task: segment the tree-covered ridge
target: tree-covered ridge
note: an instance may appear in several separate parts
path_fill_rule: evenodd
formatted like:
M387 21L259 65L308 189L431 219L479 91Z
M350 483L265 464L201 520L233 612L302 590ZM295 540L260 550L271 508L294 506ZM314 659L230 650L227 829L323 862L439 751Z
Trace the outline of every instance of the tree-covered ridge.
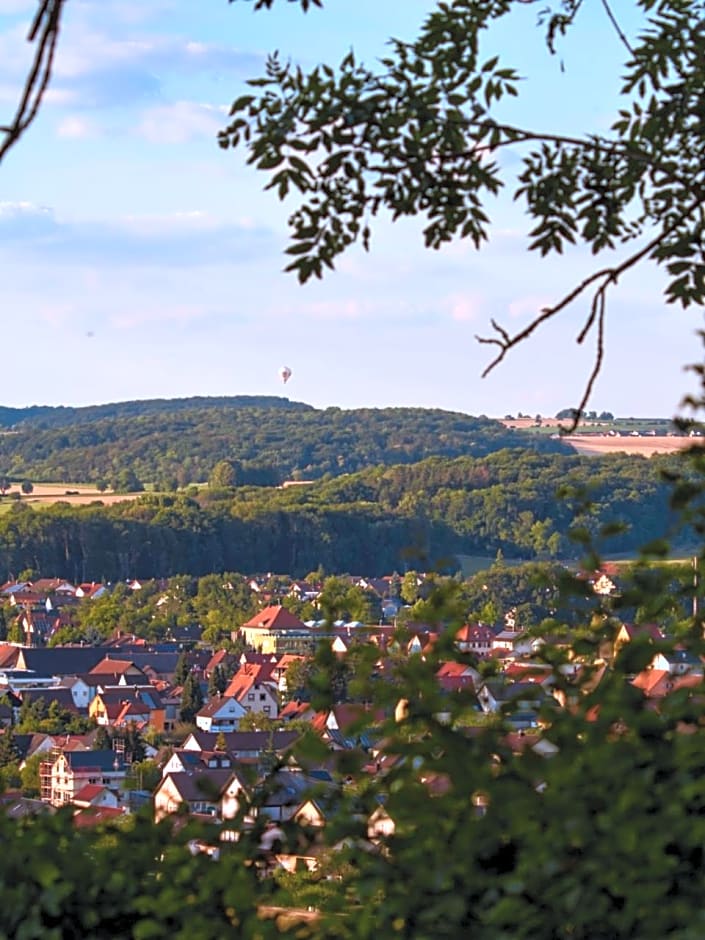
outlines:
M375 573L411 568L457 570L461 554L524 559L576 558L581 549L569 536L579 526L597 537L605 523L622 525L603 545L607 552L630 552L667 531L671 518L668 489L660 478L661 463L616 455L602 459L532 453L514 448L480 458L432 459L410 466L379 467L301 487L235 487L202 491L197 495L146 495L130 503L76 507L61 503L38 512L24 504L15 504L0 520L0 553L8 575L29 568L79 581L139 577L166 577L179 573L199 575L214 571L272 571L302 576L322 565L327 572Z
M312 479L354 471L377 464L409 463L433 456L483 455L521 441L533 449L549 452L566 451L559 441L525 436L490 419L434 409L402 408L342 410L338 408L319 410L283 399L238 398L226 399L188 399L123 403L80 409L58 408L14 424L15 433L0 435L0 466L10 477L20 479L82 481L114 480L120 470L128 467L142 483L167 489L207 480L215 464L226 459L237 465L237 482L274 486L293 477Z
M46 428L81 423L88 423L105 418L120 418L170 414L202 408L275 408L300 411L309 410L313 407L281 396L258 396L236 395L232 396L193 396L185 398L133 400L78 407L66 406L32 406L17 408L0 406L0 427L11 428L37 427Z

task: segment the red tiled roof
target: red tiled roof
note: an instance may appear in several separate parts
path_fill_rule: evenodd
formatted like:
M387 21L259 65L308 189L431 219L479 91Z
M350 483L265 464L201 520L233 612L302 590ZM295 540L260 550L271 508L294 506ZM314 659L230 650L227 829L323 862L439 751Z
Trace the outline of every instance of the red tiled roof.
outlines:
M89 803L101 794L105 789L104 785L96 784L86 784L74 795L74 802L85 802Z
M124 815L124 811L118 808L107 807L95 807L91 806L76 813L73 818L74 825L80 828L95 826L103 824L114 820Z
M463 642L478 641L491 642L494 638L495 634L491 627L485 624L478 623L476 624L466 624L459 629L456 634L456 640Z
M307 628L303 622L282 605L268 606L254 616L242 626L246 627L257 628L272 630L291 629L306 630Z

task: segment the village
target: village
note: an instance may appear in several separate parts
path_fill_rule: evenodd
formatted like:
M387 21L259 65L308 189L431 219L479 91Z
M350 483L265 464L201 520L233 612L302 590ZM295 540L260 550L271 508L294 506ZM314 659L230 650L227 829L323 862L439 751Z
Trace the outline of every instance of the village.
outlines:
M652 708L675 690L697 687L703 683L702 659L678 646L665 653L664 635L657 625L620 624L611 645L603 643L590 661L570 654L571 640L520 629L510 614L499 624L468 622L445 630L407 621L402 631L394 622L401 606L389 577L351 580L376 596L390 620L380 623L302 621L277 599L264 594L260 611L242 624L233 624L231 642L217 649L202 642L198 624L170 639L154 642L121 632L95 645L49 645L52 635L76 604L90 604L109 589L103 584L74 585L56 578L4 584L0 590L4 610L19 628L22 641L0 643L0 767L5 787L0 799L7 813L15 818L65 809L79 827L118 823L138 812L149 812L155 821L190 818L207 822L217 832L197 847L217 857L223 842L239 839L242 831L256 828L269 866L315 870L324 831L341 790L354 779L338 770L352 754L362 777L382 778L401 757L385 749L385 722L402 722L413 703L387 697L387 709L353 688L358 654L364 648L371 676L379 685L393 685L394 670L413 660L432 662L439 717L469 736L491 725L511 752L551 756L557 749L550 736L553 713L572 706L567 681L579 696L594 688L618 650L636 637L653 648L648 664L627 679ZM316 706L314 656L323 645L330 651L335 676L327 707ZM366 840L375 851L394 833L395 822L381 802L366 818ZM568 650L557 682L555 668L541 654L546 643ZM319 743L318 758L299 761L295 745L309 735ZM597 572L591 584L596 596L610 595L616 584L604 573ZM316 598L316 586L291 580L286 590ZM430 773L422 782L432 790L444 785ZM476 813L487 810L481 792L473 798Z

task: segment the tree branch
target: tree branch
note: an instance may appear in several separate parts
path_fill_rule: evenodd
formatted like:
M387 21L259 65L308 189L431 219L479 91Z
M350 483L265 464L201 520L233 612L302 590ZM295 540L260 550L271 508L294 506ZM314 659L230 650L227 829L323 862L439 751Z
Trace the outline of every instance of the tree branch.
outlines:
M602 0L602 4L605 11L620 40L632 56L635 55L634 51L625 34L621 28L609 4L608 0Z
M596 380L602 367L604 356L604 328L606 312L606 296L608 288L617 282L621 275L651 254L681 225L684 220L701 208L701 197L696 198L675 221L666 227L638 251L629 256L618 265L594 272L552 306L545 308L525 327L513 336L495 320L491 319L491 324L498 336L490 337L475 336L478 343L499 346L499 352L482 373L483 379L502 362L508 352L530 337L539 326L556 316L592 285L599 282L592 299L590 313L576 340L579 344L583 343L597 322L597 348L595 362L579 406L568 432L575 430L580 416L591 395Z
M40 4L27 36L27 42L37 43L33 61L22 90L19 103L12 122L8 125L0 128L3 138L0 142L0 161L34 121L51 78L60 24L60 19L66 0L41 0Z

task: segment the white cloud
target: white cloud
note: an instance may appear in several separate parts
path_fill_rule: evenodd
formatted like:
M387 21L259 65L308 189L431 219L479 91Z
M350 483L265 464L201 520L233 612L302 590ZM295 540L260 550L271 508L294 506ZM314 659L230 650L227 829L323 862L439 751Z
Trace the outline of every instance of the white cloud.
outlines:
M114 218L110 220L71 219L56 216L52 210L29 202L0 203L0 246L5 258L14 257L16 262L68 265L81 267L98 265L113 268L170 270L219 264L249 264L263 257L270 257L274 249L273 233L262 227L255 229L232 222L223 222L200 212L178 212L163 216Z
M98 4L68 4L66 18L57 49L51 84L45 99L46 103L86 108L106 108L159 99L165 82L173 75L242 75L261 70L262 56L250 52L244 53L227 44L198 41L178 35L150 34L140 24L137 16L130 14L130 3L121 18L115 15L121 4L112 4L113 17L106 17ZM0 100L16 96L25 79L34 48L26 41L28 23L14 23L0 33L0 86L3 90Z
M556 299L552 299L546 296L533 295L524 297L511 301L508 305L508 311L509 317L513 319L526 318L532 318L538 316L543 309L555 303Z
M62 138L79 139L95 136L97 130L94 124L84 118L77 116L68 116L57 125L57 135Z
M173 303L168 305L160 305L156 303L152 303L148 306L132 308L128 311L124 310L109 317L109 322L112 327L122 330L129 330L147 325L149 323L176 323L187 324L203 319L208 312L202 305Z
M35 0L0 0L0 15L7 15L36 10L36 4Z
M48 207L40 206L29 201L5 201L0 203L0 217L15 217L19 215L52 215L51 211Z
M457 322L469 322L477 320L483 309L481 299L476 296L460 294L451 297L449 301L450 315L453 320Z
M223 126L223 115L227 113L227 108L186 101L178 101L173 104L156 106L145 111L137 130L138 134L151 143L173 144L182 143L195 138L214 137L219 128Z

